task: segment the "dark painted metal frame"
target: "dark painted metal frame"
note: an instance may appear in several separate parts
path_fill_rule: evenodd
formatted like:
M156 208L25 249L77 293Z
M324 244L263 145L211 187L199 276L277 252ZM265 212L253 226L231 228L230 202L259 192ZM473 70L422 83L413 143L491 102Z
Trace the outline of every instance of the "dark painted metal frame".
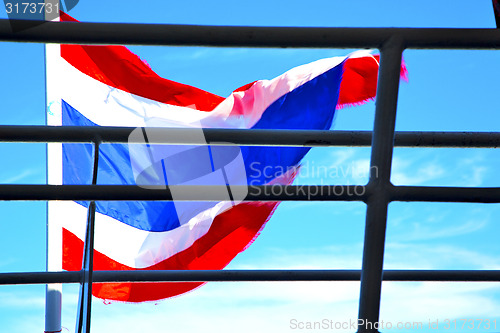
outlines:
M362 270L338 270L184 271L93 272L92 265L94 203L90 205L85 258L81 272L0 273L0 284L73 283L81 283L80 303L77 330L90 332L91 282L146 281L348 281L361 280L359 319L376 324L379 320L382 281L500 281L500 271L383 270L383 265L388 204L392 201L467 202L500 203L500 188L477 188L394 186L390 181L393 146L498 148L500 141L500 133L446 132L395 132L401 55L405 48L448 49L500 49L500 29L420 29L398 28L298 28L197 26L173 25L48 22L31 29L12 33L9 20L0 20L0 41L73 43L86 44L193 45L214 46L328 48L378 48L381 53L379 80L374 128L373 132L323 131L286 131L204 130L208 144L227 142L244 145L333 146L372 146L371 169L379 172L370 174L369 184L349 187L362 195L335 195L335 186L309 186L300 188L306 191L314 189L316 195L303 195L298 186L285 186L278 194L263 195L266 186L250 186L246 200L323 200L364 201L367 207ZM170 189L145 190L135 186L103 186L94 184L85 186L18 185L0 185L0 200L148 200L171 200ZM31 142L93 142L96 147L103 142L127 142L132 128L51 128L43 126L0 126L0 141ZM193 142L188 130L177 129L165 130L157 129L169 144L205 144L205 142ZM184 200L217 200L217 197L204 197L196 187L184 187L185 193ZM365 326L358 327L358 332L377 332ZM96 149L94 171L97 163L98 149Z

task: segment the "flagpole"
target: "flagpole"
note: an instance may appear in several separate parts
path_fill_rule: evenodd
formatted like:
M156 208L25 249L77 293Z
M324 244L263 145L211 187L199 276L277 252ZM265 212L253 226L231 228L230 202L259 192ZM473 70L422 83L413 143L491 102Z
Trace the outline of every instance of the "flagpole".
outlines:
M45 60L46 108L46 125L61 125L60 107L60 103L54 103L57 99L57 78L53 77L57 74L57 64L55 63L59 57L60 49L59 45L50 44L45 44L44 53ZM50 217L54 202L47 202L46 247L46 267L47 271L62 271L62 229ZM62 325L61 321L62 313L62 284L46 284L46 291L45 314L45 333L54 333L62 331ZM60 143L47 143L46 165L47 171L46 175L48 184L62 184L62 160L59 168L54 165L59 163L59 158L55 157L61 154L62 147ZM59 21L59 0L44 0L45 21Z

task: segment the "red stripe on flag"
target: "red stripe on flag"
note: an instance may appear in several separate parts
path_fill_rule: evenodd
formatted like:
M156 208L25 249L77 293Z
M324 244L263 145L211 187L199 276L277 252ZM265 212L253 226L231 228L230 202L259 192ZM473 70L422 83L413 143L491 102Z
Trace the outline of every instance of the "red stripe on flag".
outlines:
M104 46L70 45L62 44L61 49L61 56L73 66L86 75L105 84L139 96L172 105L194 107L201 111L212 111L224 98L197 88L162 78L155 73L148 65L124 46ZM60 21L79 22L63 12Z
M137 269L122 264L97 251L94 251L94 270L215 270L224 268L236 255L248 247L258 235L271 216L279 202L254 202L250 203L242 203L219 215L215 218L207 234L196 240L192 246L149 268ZM93 283L93 295L102 299L131 302L151 301L174 296L187 292L203 284L199 282L171 282L167 283ZM63 229L63 269L70 271L80 271L82 265L83 241L66 229Z
M341 108L347 106L352 106L362 104L366 101L371 100L375 98L377 89L378 73L380 58L379 54L371 57L348 58L344 64L344 70L340 88L338 104L337 108ZM400 75L406 82L408 80L407 75L407 70L403 61L402 63Z

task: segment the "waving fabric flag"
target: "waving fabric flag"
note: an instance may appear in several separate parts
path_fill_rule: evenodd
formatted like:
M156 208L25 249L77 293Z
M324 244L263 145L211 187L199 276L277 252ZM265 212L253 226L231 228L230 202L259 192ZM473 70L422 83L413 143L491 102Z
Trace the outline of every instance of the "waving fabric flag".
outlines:
M145 186L163 184L227 184L229 190L226 202L132 202L112 201L98 202L96 209L94 270L145 270L222 269L239 253L247 248L259 234L277 206L279 202L240 202L244 194L230 192L230 185L288 184L292 182L301 160L310 148L300 147L173 146L163 145L147 145L147 127L164 127L327 130L331 128L336 108L358 104L375 97L379 57L364 52L342 57L325 59L295 68L271 80L259 80L237 89L227 99L187 85L161 78L138 57L122 46L97 46L59 45L48 61L48 73L58 80L49 80L47 88L58 93L49 99L49 124L56 125L146 127L135 133L145 140L143 145L101 144L97 184L121 184ZM50 223L56 223L62 226L62 269L81 270L87 202L53 202L49 208ZM91 184L93 153L91 144L63 144L49 153L49 172L53 183L72 184ZM181 294L198 287L203 283L102 283L93 285L93 295L104 299L132 302L157 300ZM72 21L72 17L62 14L61 20Z

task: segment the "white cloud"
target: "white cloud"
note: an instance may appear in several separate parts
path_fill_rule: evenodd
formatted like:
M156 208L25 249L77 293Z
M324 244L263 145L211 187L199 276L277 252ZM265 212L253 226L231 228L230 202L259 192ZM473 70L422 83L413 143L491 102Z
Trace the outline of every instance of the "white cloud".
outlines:
M491 167L494 163L496 155L494 151L474 150L440 149L408 149L395 150L391 180L396 185L415 185L458 186L475 187L498 181L495 174L490 173Z
M467 186L476 187L482 185L489 170L485 163L484 158L482 154L477 153L474 157L461 159L458 164L462 170L459 174L457 181L457 186Z
M0 292L0 307L3 308L7 307L9 308L13 307L18 308L31 308L29 309L38 308L43 308L45 304L45 300L44 295L41 296L34 293L20 292Z
M420 161L413 159L404 159L395 157L393 161L391 180L396 185L420 185L439 178L445 174L445 168L436 161L430 161L420 165L417 165Z
M491 173L491 167L494 163L496 156L493 152L488 152L481 150L433 149L399 148L395 150L392 168L391 181L396 185L467 186L479 186L496 181L496 174ZM297 180L299 183L316 184L321 181L325 184L365 184L368 180L370 164L370 150L366 148L350 147L346 148L329 148L328 152L323 153L323 148L311 151L304 161L302 171Z
M361 268L361 256L363 244L359 243L346 246L332 246L320 247L312 249L299 249L301 248L282 250L284 249L268 249L268 254L264 260L258 262L254 262L253 265L244 264L240 264L236 261L229 265L231 269L273 269L277 268L282 269L357 269Z
M20 313L16 313L15 317L10 320L4 320L2 323L2 332L16 333L31 332L44 332L44 317L43 313L31 314ZM62 331L65 332L65 330Z
M40 174L41 169L37 168L35 169L25 169L13 175L0 179L0 183L3 184L8 184L19 183L20 181L30 177L36 175Z
M343 165L347 161L353 158L356 153L356 149L354 148L345 148L343 149L338 149L334 150L330 155L329 153L329 157L331 157L331 162L330 166L334 167L335 166Z
M460 224L450 225L442 227L420 223L414 223L411 231L407 235L403 236L403 239L408 240L427 240L439 238L445 238L454 237L460 235L468 234L482 229L488 224L488 220L482 219L473 219Z
M297 184L313 184L324 185L328 184L337 185L357 185L366 184L368 180L368 175L370 167L370 161L367 156L368 150L356 148L336 148L327 153L322 154L320 149L312 151L309 157L306 157L302 163L301 169L296 181Z
M353 177L356 178L360 178L359 180L363 179L365 184L368 181L370 168L370 160L367 158L363 158L355 160L352 162L353 168ZM376 171L376 169L373 170Z
M385 261L385 268L388 269L500 269L500 260L497 256L485 254L480 252L465 249L459 246L447 245L431 245L424 243L413 243L391 242L386 244Z
M495 216L499 206L468 203L392 203L389 208L388 227L389 232L393 238L403 242L420 241L442 239L449 239L449 241L456 241L452 238L459 236L483 237L487 231L494 227ZM471 238L471 245L474 244L473 238Z
M119 304L104 305L96 304L93 311L102 311L100 316L95 315L92 325L93 332L107 332L111 329L123 332L149 331L153 332L167 330L186 332L197 332L201 330L205 332L278 332L289 331L290 319L310 320L327 316L333 319L352 318L356 316L359 287L358 283L283 283L273 282L271 283L212 283L189 294L159 303L158 305L150 304L133 305Z
M419 321L428 326L429 320L434 321L438 320L443 323L447 319L452 320L456 318L495 318L500 312L500 303L493 298L492 293L500 291L499 286L495 283L455 283L431 282L409 283L384 283L382 295L381 318L392 322L403 321L410 322Z

